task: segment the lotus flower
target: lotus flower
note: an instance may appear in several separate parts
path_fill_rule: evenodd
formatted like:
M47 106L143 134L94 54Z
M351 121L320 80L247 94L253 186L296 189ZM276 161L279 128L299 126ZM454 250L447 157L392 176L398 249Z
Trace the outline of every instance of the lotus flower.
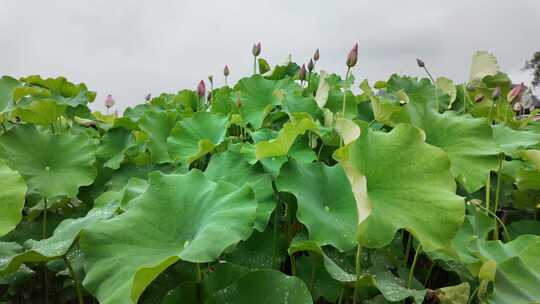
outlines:
M206 92L206 88L205 84L203 80L201 80L198 85L197 88L197 92L199 96L199 97L203 97L204 96Z
M319 49L317 49L314 54L313 56L313 60L316 61L318 61L320 56L319 51Z
M228 65L225 65L224 70L223 68L223 73L226 78L229 74L230 72Z
M355 44L353 48L350 51L347 57L346 64L349 68L351 68L355 66L357 62L358 54L358 44Z
M259 41L258 43L253 45L252 50L252 55L256 57L260 55L261 51L261 44Z
M301 81L305 81L306 79L306 73L307 73L305 64L303 64L299 72L299 78Z
M108 109L114 106L115 105L115 101L110 93L109 96L108 94L105 100L105 105Z
M526 87L523 82L522 83L518 85L514 85L513 87L508 94L507 97L508 102L512 102L513 100L522 94L522 93L526 88Z
M314 68L314 63L312 59L310 59L310 60L307 67L310 73L311 72L312 72Z

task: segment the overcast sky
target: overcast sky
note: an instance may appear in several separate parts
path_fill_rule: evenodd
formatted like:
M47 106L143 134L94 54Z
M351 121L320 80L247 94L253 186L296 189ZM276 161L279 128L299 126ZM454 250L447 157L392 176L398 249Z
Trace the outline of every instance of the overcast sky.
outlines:
M160 0L147 1L95 0L90 1L58 0L0 0L0 73L17 77L34 74L50 77L65 76L73 82L83 82L99 93L93 108L102 110L104 95L111 93L115 98L119 109L142 102L147 93L175 92L184 88L194 88L199 80L213 73L217 84L222 85L222 68L227 63L231 68L231 80L248 75L252 68L251 45L257 41L262 41L262 56L272 64L283 62L290 53L297 63L306 62L316 48L320 48L321 57L319 67L334 72L344 73L345 56L355 42L359 42L359 58L354 73L357 78L386 79L393 73L423 75L416 65L415 57L424 58L435 76L445 76L457 81L464 81L468 76L471 57L476 50L486 50L495 54L503 71L507 72L515 82L531 82L530 73L519 70L535 51L540 51L540 0L514 0L510 1L476 0L339 1L289 0L248 1Z

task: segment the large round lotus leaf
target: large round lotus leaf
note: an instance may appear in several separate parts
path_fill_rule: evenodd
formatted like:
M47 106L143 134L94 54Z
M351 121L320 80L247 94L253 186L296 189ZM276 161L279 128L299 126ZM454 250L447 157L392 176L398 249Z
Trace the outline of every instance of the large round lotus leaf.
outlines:
M14 89L20 85L19 81L11 77L7 76L2 76L0 79L0 121L2 121L2 117L3 112L6 112L12 109L14 105L13 97L13 93Z
M238 93L238 98L241 102L240 113L244 121L251 124L256 129L260 129L265 118L275 106L280 105L285 97L285 92L290 91L291 86L296 85L288 79L277 81L268 80L259 75L255 75L248 78L242 78L234 88Z
M49 198L62 195L73 197L77 195L79 186L91 185L96 175L96 170L94 166L95 158L95 145L94 140L84 133L74 135L66 133L55 135L45 131L40 131L30 125L21 125L5 133L0 139L0 155L10 167L20 172L25 179L30 189L38 192Z
M450 170L450 162L446 153L440 149L424 143L424 133L419 129L409 124L400 124L389 133L372 131L364 123L359 139L335 153L345 170L353 188L359 214L358 241L368 248L378 248L390 243L398 229L403 228L412 233L422 244L426 251L448 246L464 219L464 200L455 194L456 185Z
M21 94L14 93L21 96L23 101L32 101L46 99L53 100L58 104L74 107L81 105L86 105L95 99L96 93L88 90L85 84L73 84L63 77L51 78L44 79L37 75L33 75L21 79L22 82L26 84L26 86L17 90L25 93ZM39 89L37 90L27 90L30 89Z
M399 114L392 116L385 123L393 125L403 122L408 122L420 128L425 132L426 142L430 144L441 148L447 152L450 159L452 172L454 176L465 188L470 193L474 192L483 187L490 172L497 169L499 148L494 142L491 128L486 119L474 118L468 115L459 115L451 110L440 115L435 109L437 100L435 87L426 79L418 81L414 78L392 76L388 83L388 91L395 94L405 93L409 101L405 106L399 107Z
M139 126L148 136L148 146L151 153L152 161L159 164L160 163L169 162L170 160L169 154L167 150L167 139L171 133L176 121L176 114L173 112L159 112L151 110L144 112L139 122Z
M229 121L228 117L221 114L208 112L196 112L193 116L179 121L172 131L170 136L167 141L169 152L173 160L180 161L188 164L210 152L225 139Z
M118 169L123 160L124 160L125 154L128 149L136 144L134 135L128 130L123 128L114 128L107 131L107 133L103 136L101 144L97 151L97 158L104 162L103 166L113 169Z
M494 140L499 146L502 151L507 154L513 156L520 150L522 150L532 146L538 145L540 142L540 133L526 130L515 130L503 125L492 125L493 132L493 136Z
M13 111L12 115L18 117L23 121L28 123L32 123L42 125L47 125L51 124L56 123L59 117L64 114L64 113L68 105L59 104L54 100L50 99L32 100L23 100L17 104L18 107Z
M245 304L257 303L266 304L309 304L313 303L311 296L307 287L302 280L296 277L288 276L278 271L272 270L259 270L248 273L240 279L224 289L206 302L209 304L230 303Z
M413 122L415 125L423 129L426 135L426 142L430 144L441 148L447 152L451 162L452 173L456 178L465 188L469 193L473 193L484 186L491 171L497 170L498 166L498 154L500 150L496 145L492 138L492 132L486 120L482 118L473 118L467 115L459 115L455 112L451 111L440 114L436 113L433 109L426 114L424 121Z
M0 236L1 236L12 230L18 224L22 217L21 213L25 202L25 196L27 189L26 183L20 174L9 167L0 159Z
M136 199L126 212L104 223L87 228L80 239L80 245L85 255L87 275L84 281L85 287L103 303L135 303L148 284L169 266L179 260L199 263L215 261L225 249L241 240L247 239L253 230L257 203L250 187L246 185L240 188L225 182L215 183L204 176L200 171L195 170L185 175L172 174L167 176L159 172L149 173L149 185L145 193Z
M322 245L330 244L342 251L352 250L356 244L356 230L358 219L355 199L347 176L341 166L330 167L320 163L315 163L303 165L291 161L282 167L276 183L277 189L281 191L291 192L297 198L298 209L296 215L299 221L305 225L309 232L309 238L318 242Z
M109 218L114 215L118 205L116 204L109 204L109 205L90 210L86 216L74 219L66 219L59 224L51 237L37 241L33 240L27 240L24 245L24 249L22 248L5 256L0 256L4 263L0 263L0 275L8 274L18 270L20 266L23 262L34 262L47 261L65 255L75 241L82 229L92 224Z
M257 212L255 223L255 228L260 231L264 231L270 216L275 208L276 204L272 184L272 180L269 174L264 173L264 170L257 164L252 166L244 159L240 153L229 151L213 156L207 167L205 174L208 178L216 182L220 181L226 181L231 183L240 187L248 183L253 190L257 201Z

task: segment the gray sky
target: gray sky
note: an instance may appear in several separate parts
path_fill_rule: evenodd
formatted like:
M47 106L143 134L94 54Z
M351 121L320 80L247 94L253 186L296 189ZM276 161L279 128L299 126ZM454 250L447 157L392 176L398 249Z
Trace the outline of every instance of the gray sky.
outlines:
M222 85L222 68L227 63L231 68L231 82L249 74L252 68L251 45L257 41L262 41L262 56L272 64L283 62L290 53L298 63L306 62L316 48L320 48L321 56L319 68L344 74L346 54L355 42L359 42L359 60L354 72L356 78L385 79L393 73L423 75L416 65L415 57L424 58L435 76L445 76L457 81L467 80L472 53L477 50L486 50L495 54L503 71L507 72L515 82L531 82L530 73L519 70L535 51L540 51L540 0L514 0L510 1L478 0L336 1L290 1L280 0L254 1L156 0L152 1L102 0L83 1L65 0L0 0L0 73L17 77L34 74L50 77L63 75L75 83L83 82L98 93L93 109L103 109L104 95L111 93L115 98L119 109L142 102L144 95L151 91L155 96L162 92L174 92L184 88L194 88L199 80L213 74L217 84Z

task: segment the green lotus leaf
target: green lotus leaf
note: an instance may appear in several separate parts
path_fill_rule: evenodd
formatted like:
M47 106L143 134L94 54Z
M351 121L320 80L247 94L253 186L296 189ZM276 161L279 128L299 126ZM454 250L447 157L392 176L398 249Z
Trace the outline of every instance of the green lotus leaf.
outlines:
M25 179L30 191L37 191L48 198L63 195L70 197L75 197L80 186L90 185L96 176L95 159L95 142L84 133L74 135L67 133L54 135L48 132L41 131L30 125L21 125L5 133L0 139L0 155L10 167L20 172Z
M150 110L145 112L140 119L139 124L140 129L148 135L148 144L151 154L152 161L159 164L162 163L169 162L171 159L167 150L167 139L171 134L176 122L176 116L175 112L159 112Z
M250 303L256 298L258 303L274 304L309 304L313 303L311 296L307 287L299 278L288 276L278 271L272 270L259 270L248 273L238 280L218 293L207 301L208 304L231 303L245 304Z
M33 240L29 240L25 242L24 246L13 252L8 256L0 256L0 260L7 261L0 264L0 275L8 274L18 270L23 262L35 262L48 261L62 256L66 254L81 232L85 227L109 218L114 215L118 205L111 204L100 208L95 208L89 211L87 215L83 217L74 219L66 219L59 224L51 237L37 241Z
M125 157L126 152L129 148L133 147L136 143L135 138L131 132L123 128L115 128L108 130L102 138L102 142L97 151L97 158L103 161L103 166L113 169L118 169Z
M436 291L437 298L438 298L441 304L467 304L469 299L470 291L470 286L468 282L466 282L458 285L445 287L441 288Z
M449 109L451 108L454 101L456 100L457 96L457 89L452 80L449 79L444 77L438 77L436 81L437 88L441 90L450 97L448 108Z
M280 105L285 97L285 94L283 88L287 86L296 85L289 79L277 81L268 80L259 75L255 75L251 77L241 79L234 88L241 103L240 113L244 121L251 124L256 129L260 129L265 118L275 106Z
M503 125L499 124L492 126L493 132L493 138L503 152L508 155L515 156L518 151L540 144L540 134L536 132L524 130L515 130Z
M96 93L88 90L85 84L73 84L63 77L42 79L38 74L26 77L20 79L26 86L16 90L15 95L22 96L22 101L30 101L46 99L53 99L57 104L64 105L71 107L75 107L81 105L85 106L90 103L95 99ZM18 93L17 90L19 90L25 93ZM38 89L36 90L28 90L28 88L33 89Z
M213 150L218 145L225 140L229 121L229 117L220 114L208 112L198 112L188 118L180 120L171 132L171 136L167 140L167 144L169 153L174 160L189 164Z
M264 231L271 215L276 206L272 184L272 180L270 175L265 173L263 169L258 165L251 165L237 152L228 151L223 153L213 156L208 165L205 174L209 179L216 182L221 181L225 181L240 187L247 184L253 189L257 203L257 207L255 224L255 228L260 231Z
M36 100L29 102L23 101L18 103L18 107L13 111L13 115L19 117L23 121L36 124L43 125L48 125L58 122L59 117L63 115L68 105L58 104L55 100L49 99L42 99L40 100Z
M298 208L296 215L299 222L305 225L309 233L309 238L323 245L331 245L342 251L352 250L356 245L356 228L358 221L358 213L356 209L356 202L347 177L341 166L330 167L320 163L315 163L303 165L290 161L282 167L276 183L277 189L283 192L290 192L296 197Z
M497 169L499 149L493 141L493 134L486 119L474 118L468 115L459 115L451 110L440 115L435 109L437 100L435 87L426 79L418 81L414 78L394 76L388 82L388 91L395 93L402 89L411 101L401 108L401 112L396 109L392 116L388 117L385 123L393 125L403 122L408 122L422 129L425 133L427 143L440 147L447 152L450 158L454 176L465 188L470 193L474 192L483 187L490 172ZM442 98L439 96L439 103Z
M4 235L16 227L16 226L20 221L22 217L21 213L24 206L27 187L25 182L21 175L16 171L13 170L9 167L0 159L0 189L2 189L0 192L0 236Z
M309 118L303 118L285 123L276 138L266 141L261 141L257 143L255 147L256 149L255 153L258 160L261 159L270 157L283 156L287 154L293 145L297 137L302 135L309 130L317 130L317 125L310 116Z
M15 89L20 85L19 81L14 78L7 76L2 76L0 79L0 122L3 122L4 118L4 113L9 111L14 108L14 104L13 95Z
M497 74L499 69L498 65L497 60L494 55L484 51L479 51L474 54L471 67L469 81L473 82L474 81L479 82L477 81L482 81L483 78L487 76L492 76Z
M332 302L337 302L341 292L344 288L341 283L335 280L329 275L324 266L323 259L315 255L310 255L306 256L302 255L297 257L295 262L296 268L296 275L303 280L305 284L309 287L313 297L316 300L321 297Z
M396 276L388 270L374 268L369 270L369 274L363 276L363 278L357 283L361 285L371 285L377 288L381 293L385 299L391 302L398 302L412 297L416 303L422 303L425 296L426 290L407 288L405 280Z
M422 244L424 249L428 251L447 246L462 224L464 217L464 206L463 199L455 194L456 186L450 170L450 162L446 153L439 148L426 144L422 130L407 124L400 124L389 133L373 131L364 123L359 139L344 148L337 151L335 156L343 166L351 183L356 200L359 217L358 239L361 244L370 248L380 248L390 243L398 229L403 228L412 233Z
M535 235L540 235L540 221L528 220L518 220L520 221L515 221L511 223L508 227L508 231L512 239L515 239L522 235L530 234Z
M225 182L216 183L208 179L197 169L185 175L173 174L167 175L157 172L149 173L149 185L145 193L136 199L128 211L100 225L94 225L86 229L80 240L80 245L85 255L87 275L84 280L85 287L103 303L136 303L146 286L164 270L179 260L201 263L214 261L225 249L241 240L247 239L252 232L257 203L250 187L246 185L240 188Z

